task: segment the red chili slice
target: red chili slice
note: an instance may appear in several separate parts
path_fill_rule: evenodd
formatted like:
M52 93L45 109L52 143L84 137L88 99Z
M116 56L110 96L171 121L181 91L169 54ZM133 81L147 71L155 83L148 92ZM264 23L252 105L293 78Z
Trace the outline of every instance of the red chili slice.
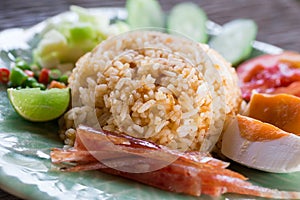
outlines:
M9 82L9 78L10 72L7 68L0 68L0 83L8 84L7 83Z
M39 82L45 84L46 86L49 82L50 78L49 74L50 72L50 70L45 68L41 70L39 77Z

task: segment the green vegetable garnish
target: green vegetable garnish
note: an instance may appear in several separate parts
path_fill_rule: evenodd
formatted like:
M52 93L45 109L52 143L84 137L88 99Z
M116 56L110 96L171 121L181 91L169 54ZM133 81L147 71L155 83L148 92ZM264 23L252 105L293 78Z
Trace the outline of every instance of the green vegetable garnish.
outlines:
M127 14L128 12L127 22L131 28L135 29L138 28L146 28L144 27L151 28L163 28L164 26L164 15L160 6L159 2L156 0L127 0L126 2Z
M15 63L15 67L17 67L23 70L31 70L30 66L27 64L27 62L21 59L17 59Z
M257 27L256 23L252 20L248 19L238 19L228 23L224 25L222 30L220 34L213 38L210 42L210 46L221 54L226 59L234 65L249 57L252 50L252 44L256 37L257 31Z
M67 75L63 75L59 78L59 82L61 82L67 85L68 83L68 76Z
M28 77L26 81L23 83L23 87L33 87L34 84L38 82L37 81L36 79L32 77Z
M61 76L61 71L57 69L52 69L52 71L51 69L49 73L50 79L51 80L59 80L59 79Z
M9 79L12 86L15 87L21 86L27 79L28 77L26 73L21 69L17 67L13 67L11 71Z
M167 21L167 24L168 32L172 34L176 34L180 33L185 35L198 42L204 43L207 42L208 37L207 33L206 26L207 17L205 13L198 5L191 2L186 2L178 4L171 10L171 11Z

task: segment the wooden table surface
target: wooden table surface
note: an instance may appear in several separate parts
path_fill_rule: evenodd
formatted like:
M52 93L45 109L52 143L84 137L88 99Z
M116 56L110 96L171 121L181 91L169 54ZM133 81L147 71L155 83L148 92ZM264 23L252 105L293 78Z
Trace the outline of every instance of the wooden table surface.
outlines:
M237 18L250 18L255 20L258 25L258 33L257 40L258 40L276 45L284 49L292 50L300 52L300 44L299 40L300 36L300 0L192 0L205 10L209 18L217 23L222 24ZM27 27L35 24L49 17L64 11L68 10L70 5L77 5L85 7L99 7L104 6L123 7L125 4L125 0L87 0L83 1L77 0L22 0L0 0L0 31L4 29L16 27ZM167 11L168 10L177 3L182 2L182 0L160 0L163 9ZM20 198L11 195L0 189L0 200L16 200Z

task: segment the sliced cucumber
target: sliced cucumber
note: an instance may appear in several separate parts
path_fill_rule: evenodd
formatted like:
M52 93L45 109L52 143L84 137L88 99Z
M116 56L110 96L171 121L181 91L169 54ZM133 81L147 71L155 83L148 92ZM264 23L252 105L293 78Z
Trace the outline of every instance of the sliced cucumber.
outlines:
M238 19L230 22L224 25L219 35L213 37L209 43L211 47L217 51L222 55L223 55L225 59L235 65L250 56L252 49L252 44L256 37L257 31L257 27L256 23L252 20L248 19Z
M173 7L167 20L167 26L169 33L173 34L180 33L181 33L185 35L198 42L204 43L206 42L208 37L207 34L206 25L207 17L205 13L199 6L194 3L190 2L183 2Z
M127 18L127 22L130 26L130 27L134 29L136 28L153 27L160 28L164 27L164 15L159 3L157 0L127 0L126 3L126 7L128 15Z

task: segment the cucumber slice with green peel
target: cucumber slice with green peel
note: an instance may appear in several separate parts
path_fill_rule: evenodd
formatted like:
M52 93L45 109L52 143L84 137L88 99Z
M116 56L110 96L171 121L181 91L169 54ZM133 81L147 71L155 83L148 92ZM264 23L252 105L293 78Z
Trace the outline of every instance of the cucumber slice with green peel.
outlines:
M230 22L224 25L219 35L213 37L209 43L210 47L214 49L220 53L225 59L235 65L242 61L250 56L252 49L252 44L256 37L257 31L257 27L256 23L252 20L248 19L238 19Z
M208 37L207 33L206 26L207 17L205 13L197 4L190 2L183 2L185 3L176 4L178 5L174 6L169 15L167 20L167 24L168 32L172 34L180 33L187 36L192 39L198 42L205 43L207 42Z
M163 28L165 23L164 22L164 15L159 3L157 0L127 0L126 3L127 14L128 14L127 18L127 22L131 28L135 29L137 28L154 27L159 28Z

